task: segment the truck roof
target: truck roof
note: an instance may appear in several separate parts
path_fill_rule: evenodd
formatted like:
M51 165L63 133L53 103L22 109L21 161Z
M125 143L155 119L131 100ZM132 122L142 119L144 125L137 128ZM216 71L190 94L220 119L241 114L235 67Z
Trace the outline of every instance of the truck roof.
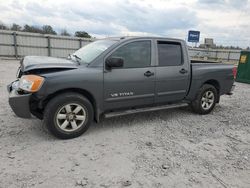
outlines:
M154 36L123 36L119 37L111 37L105 38L103 39L110 40L121 41L135 39L152 39L163 40L167 40L179 42L183 41L185 40L174 38L160 37Z

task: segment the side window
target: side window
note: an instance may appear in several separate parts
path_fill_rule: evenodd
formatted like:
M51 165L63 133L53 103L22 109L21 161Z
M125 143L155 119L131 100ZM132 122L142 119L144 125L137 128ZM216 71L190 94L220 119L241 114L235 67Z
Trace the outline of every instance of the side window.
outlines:
M124 68L139 68L146 67L150 66L151 60L151 41L135 41L137 42L132 42L125 45L116 50L110 57L116 57L123 58L124 62Z
M172 42L158 41L157 45L158 49L158 56L159 66L178 66L182 64L182 55L181 44L179 43Z

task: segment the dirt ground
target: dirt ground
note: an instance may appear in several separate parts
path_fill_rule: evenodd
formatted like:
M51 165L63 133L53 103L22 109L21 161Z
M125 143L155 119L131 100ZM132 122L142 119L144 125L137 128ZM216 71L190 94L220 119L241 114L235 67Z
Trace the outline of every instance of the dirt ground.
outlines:
M174 187L178 188L185 187L220 187L224 188L235 187L250 188L250 85L237 83L234 95L221 97L220 103L211 114L202 116L194 114L187 108L160 111L107 119L98 124L94 124L86 133L78 138L69 140L58 140L43 130L41 121L36 119L21 119L16 117L8 105L8 94L6 90L6 85L15 79L16 70L19 65L18 61L0 59L0 187L42 187L46 188L51 187L55 188L68 187L146 187L150 188L157 187Z

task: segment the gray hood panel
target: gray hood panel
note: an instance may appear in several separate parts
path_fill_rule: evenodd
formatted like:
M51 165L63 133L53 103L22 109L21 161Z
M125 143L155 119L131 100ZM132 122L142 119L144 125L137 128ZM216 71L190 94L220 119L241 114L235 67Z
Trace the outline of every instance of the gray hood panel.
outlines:
M70 60L59 58L50 57L42 56L27 56L22 59L21 62L21 71L24 72L31 70L40 69L45 69L56 68L61 69L59 68L66 69L75 69L77 68L77 64L74 62Z

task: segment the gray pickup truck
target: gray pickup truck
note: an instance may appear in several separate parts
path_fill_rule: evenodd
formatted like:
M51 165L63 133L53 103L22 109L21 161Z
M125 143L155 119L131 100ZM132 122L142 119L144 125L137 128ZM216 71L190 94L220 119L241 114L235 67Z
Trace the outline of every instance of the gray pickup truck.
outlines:
M32 116L42 119L50 132L57 137L65 139L77 137L85 132L95 119L99 123L100 117L110 117L134 113L186 106L190 105L194 112L201 114L206 114L212 111L216 103L219 103L220 96L224 94L231 94L234 86L233 66L219 63L215 63L192 61L189 58L187 46L183 40L165 38L149 37L123 37L121 38L109 38L93 42L83 47L72 54L66 59L49 57L27 56L21 60L17 75L17 80L13 82L8 86L9 96L9 104L17 116L24 118L28 118Z

